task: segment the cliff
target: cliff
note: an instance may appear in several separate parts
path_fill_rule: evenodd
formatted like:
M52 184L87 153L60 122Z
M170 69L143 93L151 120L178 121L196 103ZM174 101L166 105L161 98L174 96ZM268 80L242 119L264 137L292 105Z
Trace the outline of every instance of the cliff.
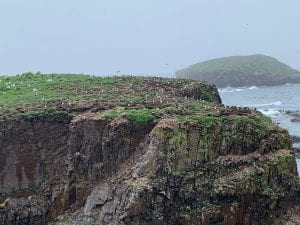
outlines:
M21 89L6 91L6 96L10 96L10 101L3 101L1 116L0 151L1 156L0 173L1 177L0 188L1 195L0 216L0 224L10 225L15 224L53 225L130 224L156 225L161 224L237 225L264 224L299 224L300 183L297 174L294 154L290 149L290 137L286 131L278 127L260 113L246 108L226 107L222 105L215 86L195 81L154 78L121 77L101 78L70 75L26 75L17 77L1 78L7 83L13 83ZM23 90L19 82L31 90L34 82L36 91L32 91L27 103L11 96ZM58 89L60 96L53 97ZM66 89L59 89L66 84ZM83 84L90 81L90 85Z
M189 66L176 72L176 78L186 78L206 81L214 84L218 87L223 87L230 86L234 87L249 86L265 86L282 85L288 83L300 83L300 72L293 69L289 66L272 57L256 54L258 55L242 56L234 56L209 60Z

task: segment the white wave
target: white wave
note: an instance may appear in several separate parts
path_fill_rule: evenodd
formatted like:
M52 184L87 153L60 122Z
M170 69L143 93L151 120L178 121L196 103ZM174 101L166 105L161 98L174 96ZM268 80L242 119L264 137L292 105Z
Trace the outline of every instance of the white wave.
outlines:
M293 148L300 148L300 143L297 142L293 144Z
M248 90L254 90L259 88L255 86L245 86L247 87L242 87L236 88L228 87L219 89L217 90L221 93L225 93L238 92Z
M296 158L297 168L299 174L300 171L300 158Z
M282 102L281 101L278 101L269 103L258 104L254 104L244 105L247 107L256 107L271 106L278 106L282 104Z
M265 115L268 116L275 116L281 113L280 112L278 109L264 109L262 110L257 110L259 111Z
M218 90L220 93L224 93L237 92L245 90L246 89L240 88L223 88Z
M254 86L252 86L247 89L252 90L258 89L258 87Z

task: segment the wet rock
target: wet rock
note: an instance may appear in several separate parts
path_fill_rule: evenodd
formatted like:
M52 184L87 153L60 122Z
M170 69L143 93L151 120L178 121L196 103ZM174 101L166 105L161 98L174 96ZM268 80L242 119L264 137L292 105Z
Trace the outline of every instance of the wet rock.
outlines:
M284 112L291 117L293 118L289 121L293 122L297 122L296 123L300 122L300 112L298 111L292 111L288 110Z
M292 135L291 138L292 138L292 142L295 143L300 143L300 136L298 136Z

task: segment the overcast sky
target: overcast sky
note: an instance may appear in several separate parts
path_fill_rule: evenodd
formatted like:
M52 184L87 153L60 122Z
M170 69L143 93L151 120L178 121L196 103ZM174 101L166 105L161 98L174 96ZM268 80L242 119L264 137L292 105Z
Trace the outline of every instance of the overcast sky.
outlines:
M256 53L271 55L290 65L295 68L300 69L300 0L294 0L0 0L0 74L13 74L31 71L66 73L81 73L103 75L112 74L119 70L123 74L163 74L172 75L176 70L194 63L213 58L234 55L244 55Z

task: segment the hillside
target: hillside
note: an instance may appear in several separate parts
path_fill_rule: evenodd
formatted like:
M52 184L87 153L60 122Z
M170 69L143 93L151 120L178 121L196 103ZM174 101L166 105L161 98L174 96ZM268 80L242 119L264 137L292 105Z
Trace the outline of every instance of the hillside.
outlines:
M0 225L175 225L180 224L215 225L219 224L228 225L238 224L247 225L299 224L300 196L300 184L290 138L286 130L280 128L261 113L248 108L228 107L223 106L215 86L204 82L179 79L170 79L147 77L96 77L80 75L64 75L56 74L46 75L30 73L12 77L0 77L0 178Z
M233 86L232 87L250 86L254 85L259 86L279 85L289 83L300 83L300 73L289 66L272 57L256 54L258 55L242 56L236 56L214 59L195 64L176 72L176 78L187 78L197 80L201 80L213 83L219 87Z

